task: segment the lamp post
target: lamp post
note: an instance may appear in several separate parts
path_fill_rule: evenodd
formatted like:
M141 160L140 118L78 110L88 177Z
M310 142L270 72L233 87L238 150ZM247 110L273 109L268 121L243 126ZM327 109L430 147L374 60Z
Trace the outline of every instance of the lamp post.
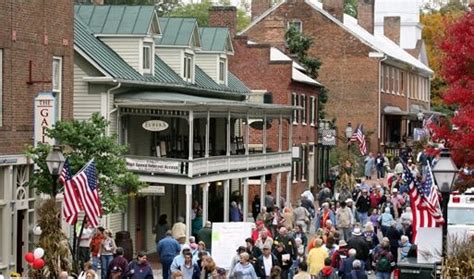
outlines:
M351 140L353 133L353 129L351 123L352 122L348 122L348 123L345 129L345 133L347 141L347 156L349 159L350 150L350 146Z
M52 193L52 197L55 198L57 193L57 187L58 179L61 173L64 166L65 160L65 159L62 153L61 147L57 145L54 145L52 150L48 155L46 159L46 162L50 173L53 179Z
M440 159L432 169L433 175L437 183L438 187L442 194L442 211L444 220L443 229L443 246L442 253L443 259L446 255L447 249L447 236L448 214L448 205L450 193L456 177L458 170L451 157L448 148L443 148L440 154Z

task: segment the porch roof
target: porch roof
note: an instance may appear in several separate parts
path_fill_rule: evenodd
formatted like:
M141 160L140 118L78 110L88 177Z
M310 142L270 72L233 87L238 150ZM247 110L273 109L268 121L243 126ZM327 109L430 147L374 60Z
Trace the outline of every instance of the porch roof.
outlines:
M217 112L224 112L228 111L235 112L249 112L253 115L259 115L264 113L271 114L281 114L286 118L290 117L294 109L301 109L301 107L297 107L285 105L268 104L258 103L253 103L242 101L235 101L224 99L204 97L173 92L163 92L140 91L136 92L126 92L115 96L115 104L121 107L154 108L201 111L211 110Z
M396 106L385 106L383 110L383 113L387 115L392 115L407 116L408 114L408 112L407 111L403 111L400 107Z

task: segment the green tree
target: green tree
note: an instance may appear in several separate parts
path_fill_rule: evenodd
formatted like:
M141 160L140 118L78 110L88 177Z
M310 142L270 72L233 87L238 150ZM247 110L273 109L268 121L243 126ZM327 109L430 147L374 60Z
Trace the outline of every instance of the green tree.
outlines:
M291 54L295 55L298 60L305 68L307 74L311 77L317 79L318 77L318 72L322 64L318 58L309 56L308 53L309 48L313 45L313 39L303 34L294 26L290 26L290 28L286 31L285 36L285 41ZM322 87L319 94L318 98L319 118L324 120L325 116L325 112L324 108L327 101L328 95L327 97L328 92L326 88Z
M125 208L128 198L128 194L137 192L143 185L135 174L127 171L125 161L123 156L127 150L127 146L116 144L116 136L106 136L106 130L108 125L107 121L97 113L92 115L91 119L87 121L79 121L75 120L71 122L63 121L57 122L54 128L47 131L48 136L52 137L63 146L65 156L69 158L72 174L78 172L87 162L93 158L95 159L98 176L98 185L99 194L105 214L119 211ZM30 147L27 151L27 153L37 166L30 181L30 187L34 188L41 193L51 194L51 176L47 167L46 158L52 146L40 144L37 148Z
M345 13L353 17L357 18L357 0L345 0L344 10L344 14Z

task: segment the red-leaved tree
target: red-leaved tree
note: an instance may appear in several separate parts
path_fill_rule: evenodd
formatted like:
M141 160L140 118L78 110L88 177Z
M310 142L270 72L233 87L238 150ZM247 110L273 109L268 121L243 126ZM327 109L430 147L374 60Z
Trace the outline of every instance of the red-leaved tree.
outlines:
M447 89L443 95L443 100L445 104L456 107L456 112L454 116L441 122L439 126L434 127L435 133L435 139L445 139L452 153L453 159L459 167L469 166L474 168L474 6L471 6L471 10L447 28L445 38L440 45L445 55L442 65L442 73L448 85ZM462 189L469 185L474 186L474 176L468 176L460 177L461 183L457 186Z

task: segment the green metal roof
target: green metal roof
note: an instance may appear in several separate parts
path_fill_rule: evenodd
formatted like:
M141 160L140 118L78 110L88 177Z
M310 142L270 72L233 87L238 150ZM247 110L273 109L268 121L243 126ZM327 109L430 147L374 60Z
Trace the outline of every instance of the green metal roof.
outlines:
M154 6L135 6L113 5L75 5L75 14L83 20L95 34L107 34L138 35L146 35L155 15Z
M225 88L232 91L244 93L249 93L250 91L250 89L240 80L233 74L229 71L228 74L228 86L226 87Z
M197 33L197 22L195 18L160 18L159 21L161 28L162 32L162 36L156 39L156 43L159 45L174 46L187 46L191 45L192 41L192 37L195 32ZM198 45L200 45L199 34L195 34L197 35Z
M205 27L199 28L201 39L201 48L203 51L207 51L224 52L228 51L232 52L233 50L231 42L229 35L229 32L227 28L219 27Z

